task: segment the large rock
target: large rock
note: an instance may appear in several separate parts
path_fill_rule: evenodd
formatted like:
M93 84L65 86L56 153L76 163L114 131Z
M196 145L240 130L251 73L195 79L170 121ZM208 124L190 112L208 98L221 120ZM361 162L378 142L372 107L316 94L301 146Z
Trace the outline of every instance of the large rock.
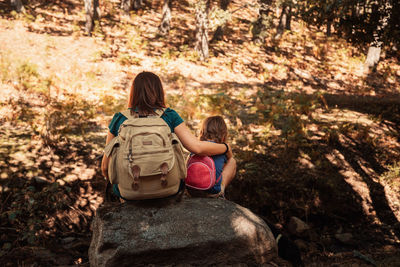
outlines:
M301 236L307 231L311 228L304 222L300 219L299 218L292 216L294 217L291 217L289 222L288 225L288 229L290 233L294 235Z
M209 265L243 263L250 265L259 265L267 262L278 255L275 239L265 222L247 209L227 200L204 198L185 198L181 202L161 200L147 202L127 203L111 206L104 206L98 209L92 225L93 236L89 250L90 266L141 266L150 264L159 265L178 265L182 264L200 266Z

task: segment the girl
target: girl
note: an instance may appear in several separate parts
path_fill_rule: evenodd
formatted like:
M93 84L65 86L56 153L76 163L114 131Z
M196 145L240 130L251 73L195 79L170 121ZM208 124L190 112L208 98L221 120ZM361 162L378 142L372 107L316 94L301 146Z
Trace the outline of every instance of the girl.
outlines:
M214 161L216 170L216 177L217 181L221 174L222 178L217 182L214 187L208 190L207 192L216 196L220 196L224 197L225 187L231 182L235 176L236 172L236 162L234 158L231 150L228 150L227 153L211 156ZM206 141L218 143L225 143L227 139L227 127L224 120L221 116L212 116L205 119L202 125L200 136L200 141Z
M131 86L128 104L128 109L130 109L132 114L136 111L141 116L155 115L157 110L162 109L166 107L163 87L160 78L152 72L142 72L136 76ZM164 113L161 118L167 123L171 130L171 132L175 133L185 148L192 153L211 156L226 153L231 154L229 145L213 143L199 140L193 135L177 112L170 108L166 108ZM121 125L127 118L119 112L115 114L109 125L109 130L107 134L106 143L107 144L116 136ZM102 161L102 174L108 179L108 172L109 158L104 154ZM116 195L123 198L119 192L118 185L113 185L113 190Z

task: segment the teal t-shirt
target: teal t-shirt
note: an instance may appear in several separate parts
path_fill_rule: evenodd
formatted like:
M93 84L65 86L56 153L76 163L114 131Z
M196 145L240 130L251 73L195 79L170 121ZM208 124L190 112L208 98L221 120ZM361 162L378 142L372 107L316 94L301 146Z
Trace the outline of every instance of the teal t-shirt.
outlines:
M172 109L168 108L166 108L163 115L160 117L168 124L169 128L170 126L171 132L174 132L174 129L184 121L176 111ZM114 136L118 136L118 131L122 123L127 119L124 115L119 112L115 114L114 115L108 127L110 131Z

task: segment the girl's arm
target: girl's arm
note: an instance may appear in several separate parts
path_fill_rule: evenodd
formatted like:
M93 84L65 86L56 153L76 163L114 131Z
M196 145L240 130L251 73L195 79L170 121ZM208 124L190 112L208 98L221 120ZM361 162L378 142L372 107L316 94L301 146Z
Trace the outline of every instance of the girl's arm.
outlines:
M108 179L109 179L108 175L108 171L109 159L104 153L101 165L102 175ZM106 141L106 145L115 137L110 131L108 131Z
M179 124L181 125L176 126L174 130L179 139L185 148L194 154L205 155L209 156L222 154L226 152L226 147L224 144L220 144L211 142L203 141L198 140L191 132L184 123ZM228 144L228 154L231 149Z
M231 159L232 157L233 159L233 153L231 149L230 148L226 154L227 160Z

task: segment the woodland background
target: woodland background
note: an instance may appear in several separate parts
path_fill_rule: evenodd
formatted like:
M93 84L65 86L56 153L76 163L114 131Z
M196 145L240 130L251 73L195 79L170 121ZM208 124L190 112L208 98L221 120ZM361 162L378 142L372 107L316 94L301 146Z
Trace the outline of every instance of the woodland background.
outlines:
M99 168L108 123L114 113L126 107L129 88L135 75L143 70L153 71L162 78L169 106L177 110L194 132L198 131L199 122L208 115L223 114L228 124L231 144L238 162L238 175L227 191L227 198L264 216L292 238L300 248L306 266L400 266L400 75L400 3L396 0L258 0L224 0L218 1L196 0L106 0L2 1L0 5L0 263L5 266L88 265L87 251L90 243L90 223L99 205L109 199L104 191L106 183ZM307 235L297 236L287 231L288 219L294 215L310 225Z

